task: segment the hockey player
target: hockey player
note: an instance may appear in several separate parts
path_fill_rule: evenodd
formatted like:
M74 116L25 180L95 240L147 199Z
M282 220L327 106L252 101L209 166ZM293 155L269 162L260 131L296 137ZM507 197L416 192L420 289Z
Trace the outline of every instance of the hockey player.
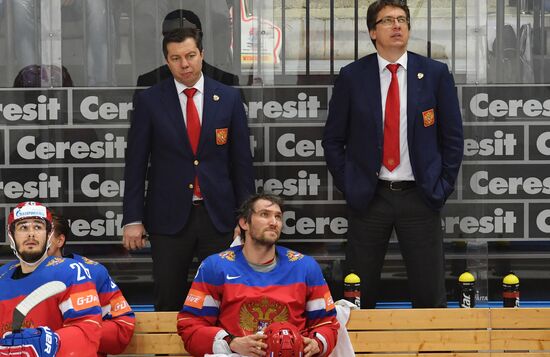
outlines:
M210 256L202 262L182 309L178 315L177 327L186 349L194 356L202 356L208 353L237 354L249 356L264 356L267 345L265 337L261 332L272 322L288 322L298 328L303 335L304 357L319 356L329 356L337 340L338 325L334 303L320 268L314 259L292 250L276 245L282 230L282 200L276 196L259 194L244 202L239 213L239 224L244 233L244 244Z
M47 252L53 233L53 225L50 211L38 202L23 202L13 209L7 220L7 231L11 247L18 260L6 264L0 268L0 337L0 356L31 356L35 357L66 356L95 357L99 344L101 328L101 310L98 296L88 270L83 264L71 259L48 257ZM22 329L11 331L14 318L19 315L13 312L20 302L30 309L22 322ZM43 298L47 295L42 290L53 283L61 287L51 292L51 297ZM40 291L38 299L30 301L24 298L34 291Z
M118 354L122 353L129 343L133 334L134 330L135 315L118 287L112 279L104 266L97 262L76 254L70 254L65 256L71 258L83 264L90 272L97 290L102 311L103 318L100 344L98 352L98 356L102 357L108 354ZM70 229L67 220L63 217L52 212L54 227L54 232L48 254L59 257L63 257L63 249L66 242L70 237Z

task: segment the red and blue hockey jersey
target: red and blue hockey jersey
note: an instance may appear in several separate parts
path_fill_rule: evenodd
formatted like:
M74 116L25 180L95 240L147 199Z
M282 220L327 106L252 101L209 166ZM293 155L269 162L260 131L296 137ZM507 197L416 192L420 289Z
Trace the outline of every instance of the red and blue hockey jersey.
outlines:
M313 258L277 245L277 263L274 269L268 272L260 272L253 269L246 260L242 252L242 245L208 257L201 264L182 309L178 315L178 331L185 345L186 350L195 356L202 356L207 353L211 353L215 336L222 329L236 336L245 336L262 330L272 322L290 322L306 335L321 334L327 343L326 355L330 354L336 343L338 326L336 311L330 292L317 262Z
M89 272L83 264L71 259L54 257L48 257L30 274L19 279L12 279L13 274L19 265L19 261L10 262L0 268L0 334L10 331L15 307L29 294L41 285L51 281L61 281L67 286L66 290L51 297L40 303L28 313L23 322L23 328L32 328L42 326L47 326L59 334L60 346L57 357L69 356L96 357L99 344L101 331L101 310L96 289Z
M88 269L89 269L97 290L102 311L103 322L102 323L101 338L98 356L105 356L108 354L118 354L122 353L129 343L133 335L135 324L135 316L130 306L104 266L97 262L79 255L73 254L70 257L82 263Z

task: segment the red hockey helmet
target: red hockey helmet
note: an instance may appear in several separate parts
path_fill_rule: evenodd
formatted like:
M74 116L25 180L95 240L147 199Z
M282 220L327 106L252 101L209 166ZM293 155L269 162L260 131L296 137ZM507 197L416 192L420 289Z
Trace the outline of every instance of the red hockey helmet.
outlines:
M276 322L269 325L264 331L264 333L267 337L266 341L267 345L266 354L267 357L302 357L304 348L303 339L297 328L293 325L287 322Z
M7 228L13 233L15 223L20 220L25 219L32 218L36 218L40 219L44 221L47 227L48 232L52 229L53 223L52 215L48 208L38 202L27 201L19 204L11 211L8 217Z

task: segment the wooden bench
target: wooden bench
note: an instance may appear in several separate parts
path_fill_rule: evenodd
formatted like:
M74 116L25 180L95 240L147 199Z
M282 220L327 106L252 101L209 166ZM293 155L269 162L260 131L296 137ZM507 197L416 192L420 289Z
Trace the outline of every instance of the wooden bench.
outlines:
M434 357L470 357L477 356L510 357L514 356L543 357L550 357L550 309L540 308L523 308L515 309L493 308L477 308L473 309L395 309L361 310L353 311L347 326L351 340L357 356L380 357L409 357L413 356ZM176 331L176 312L142 312L136 314L136 333L125 352L126 356L137 356L149 354L161 354L171 356L188 356Z

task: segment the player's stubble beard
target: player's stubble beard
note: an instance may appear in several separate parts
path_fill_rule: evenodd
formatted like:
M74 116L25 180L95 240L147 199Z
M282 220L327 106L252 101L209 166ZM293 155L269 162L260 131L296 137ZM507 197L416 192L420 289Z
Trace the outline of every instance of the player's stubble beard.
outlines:
M33 252L29 252L27 251L23 252L17 247L18 252L20 256L25 262L29 263L33 263L37 261L42 258L46 250L47 245L46 243L48 242L43 242L43 245L40 251Z

